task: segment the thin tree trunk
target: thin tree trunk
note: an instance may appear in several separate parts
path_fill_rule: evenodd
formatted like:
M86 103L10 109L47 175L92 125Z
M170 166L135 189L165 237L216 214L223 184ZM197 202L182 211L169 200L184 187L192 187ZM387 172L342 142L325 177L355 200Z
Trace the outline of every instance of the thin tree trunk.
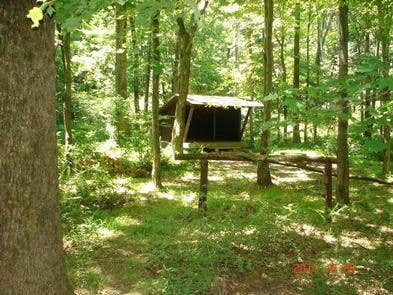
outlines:
M126 35L127 21L123 13L122 7L118 4L116 7L116 61L115 65L116 69L115 68L116 74L116 89L118 94L125 99L127 99L127 54L125 46L126 42Z
M287 83L287 72L285 60L285 27L281 25L280 34L280 39L277 39L280 46L280 61L282 73L282 81L285 86ZM287 138L288 130L287 117L288 119L288 109L286 105L283 105L284 128L283 133L284 140L288 139Z
M380 35L382 55L382 59L384 66L382 73L384 78L389 78L390 60L389 54L390 38L390 31L392 20L392 16L389 12L389 8L387 6L383 7L379 6ZM384 152L382 169L382 173L385 177L390 176L391 172L391 128L390 124L387 120L383 127L383 137L385 146ZM390 92L387 87L382 90L381 101L381 105L389 104L390 98Z
M340 96L338 100L339 113L338 120L337 158L337 199L339 203L346 204L350 204L349 191L349 174L348 151L348 117L350 113L350 106L347 97L346 89L343 87L340 92ZM339 57L339 79L342 81L342 85L346 84L343 81L347 78L348 72L348 2L345 0L339 0Z
M364 132L364 137L367 138L371 138L372 134L372 129L373 125L370 121L371 117L371 113L370 110L372 106L371 103L371 95L370 90L368 87L365 91L364 100L364 119L366 122L367 126L365 131ZM370 33L366 31L365 42L365 53L369 54L370 52ZM370 79L370 77L367 78Z
M269 95L272 91L273 52L272 39L273 15L273 0L264 0L265 12L265 22L264 65L264 94L265 96ZM261 137L261 154L267 157L269 153L269 148L270 130L267 126L271 119L271 101L269 100L264 103L263 117L264 125ZM258 184L266 187L272 185L269 163L266 161L259 161L257 169L257 182Z
M45 16L38 28L32 29L26 14L37 2L30 0L2 0L0 4L1 33L0 38L0 197L0 294L72 294L67 280L62 245L62 233L60 216L56 146L55 65L55 27L53 21Z
M311 4L311 0L308 0L308 15L307 28L306 49L306 64L307 68L306 73L306 93L305 98L306 112L304 124L304 142L308 142L308 120L307 115L308 117L309 101L309 96L310 76L310 36L311 18L312 8Z
M135 22L134 16L130 17L131 39L132 43L133 61L133 85L134 103L134 107L135 113L139 113L140 111L140 97L139 84L140 86L139 77L139 53L137 41Z
M318 17L317 30L317 48L315 58L316 80L316 87L319 87L321 82L321 68L323 53L324 46L326 39L328 33L330 29L332 20L332 15L328 16L328 20L326 20L325 14L321 20L321 16ZM318 135L318 129L316 123L314 123L313 126L313 139L317 141ZM317 6L317 10L319 10L318 8ZM314 103L318 104L318 102Z
M173 64L172 75L172 95L173 95L179 92L179 69L180 49L180 31L178 31L176 36L175 47L175 51Z
M162 188L161 177L161 170L160 166L161 158L160 144L159 123L159 91L160 75L161 71L160 66L160 52L159 25L159 21L160 11L156 11L158 12L153 16L152 21L152 44L153 76L153 82L152 105L152 133L153 141L152 139L153 159L152 180L156 188L160 189Z
M321 25L322 21L321 21L320 17L318 17L317 26L317 46L315 60L316 83L316 87L320 87L320 82L321 64L322 56L321 33L322 35ZM314 141L317 140L318 136L318 128L316 123L314 121L313 126L313 137ZM317 104L317 102L314 103Z
M297 92L299 91L300 81L300 12L301 8L298 0L295 5L295 9L294 13L295 17L295 23L294 46L294 53L293 51L294 67L293 86ZM297 111L294 117L295 123L293 129L293 143L301 143L299 123L299 115ZM301 99L299 93L296 94L297 99Z
M68 157L69 147L72 143L72 112L71 108L72 102L72 81L71 58L71 37L69 32L65 32L61 37L62 45L61 45L63 64L64 69L65 91L63 102L63 114L64 134L65 152L66 160Z
M147 54L147 58L146 63L147 63L146 67L145 76L145 84L144 103L144 111L147 112L148 112L149 108L149 96L150 86L151 66L151 50L152 43L150 35L149 36Z

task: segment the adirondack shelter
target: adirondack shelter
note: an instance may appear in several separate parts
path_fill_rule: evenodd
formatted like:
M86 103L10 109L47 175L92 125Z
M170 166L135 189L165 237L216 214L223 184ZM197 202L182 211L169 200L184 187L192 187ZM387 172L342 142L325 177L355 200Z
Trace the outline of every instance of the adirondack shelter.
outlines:
M242 138L250 113L251 108L262 108L264 104L236 97L220 96L194 95L188 95L186 102L186 123L184 132L183 143L184 148L197 148L201 147L217 149L230 149L243 147ZM161 139L170 143L171 139L175 112L178 95L174 95L160 110L160 115L165 117L161 121L160 125ZM249 109L243 119L241 109Z

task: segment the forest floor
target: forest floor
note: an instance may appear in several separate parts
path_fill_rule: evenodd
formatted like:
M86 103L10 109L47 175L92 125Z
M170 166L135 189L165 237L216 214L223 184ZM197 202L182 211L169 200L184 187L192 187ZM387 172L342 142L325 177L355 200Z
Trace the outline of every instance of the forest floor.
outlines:
M110 184L102 182L96 172L84 173L62 182L62 189L67 198L63 203L66 259L71 282L74 286L76 294L314 294L388 294L393 291L393 188L359 181L351 181L352 206L333 209L331 224L325 221L322 175L294 168L272 166L272 173L275 186L264 190L256 185L256 166L247 163L211 162L209 172L208 212L206 216L200 215L197 209L197 195L199 188L198 163L179 163L179 168L165 170L163 175L165 191L155 192L149 178L133 178L119 175L112 176ZM92 193L102 198L100 203L83 203L80 198L90 198Z

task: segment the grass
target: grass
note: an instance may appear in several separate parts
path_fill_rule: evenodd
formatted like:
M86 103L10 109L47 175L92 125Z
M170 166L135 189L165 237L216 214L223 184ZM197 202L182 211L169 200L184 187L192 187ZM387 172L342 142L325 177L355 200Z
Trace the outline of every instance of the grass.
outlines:
M63 179L63 215L65 222L66 259L70 278L77 294L388 294L393 291L393 192L391 188L355 181L351 183L352 206L333 210L331 224L325 222L322 179L319 175L296 169L272 166L275 186L268 189L262 189L255 185L255 167L250 164L222 162L210 164L209 177L208 212L206 217L197 213L197 194L199 187L197 164L191 164L168 168L164 174L165 192L155 192L148 179L123 176L106 176L105 171L94 171ZM311 273L295 274L293 267L299 263L317 265L317 270ZM101 199L107 195L123 200L109 205L104 202L84 201ZM344 273L342 269L347 262L356 266L356 274ZM338 265L338 274L329 274L328 268L332 264Z

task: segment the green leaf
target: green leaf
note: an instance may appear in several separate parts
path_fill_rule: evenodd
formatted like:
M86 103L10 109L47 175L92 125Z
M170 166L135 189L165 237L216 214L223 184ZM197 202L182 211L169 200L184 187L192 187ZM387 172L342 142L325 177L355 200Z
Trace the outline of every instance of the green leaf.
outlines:
M30 9L28 14L27 17L28 18L30 18L33 23L31 27L34 28L39 26L39 22L43 19L43 14L42 10L38 7L33 7L35 8Z
M55 12L55 10L53 6L48 6L47 10L46 8L46 13L50 16L52 16Z

